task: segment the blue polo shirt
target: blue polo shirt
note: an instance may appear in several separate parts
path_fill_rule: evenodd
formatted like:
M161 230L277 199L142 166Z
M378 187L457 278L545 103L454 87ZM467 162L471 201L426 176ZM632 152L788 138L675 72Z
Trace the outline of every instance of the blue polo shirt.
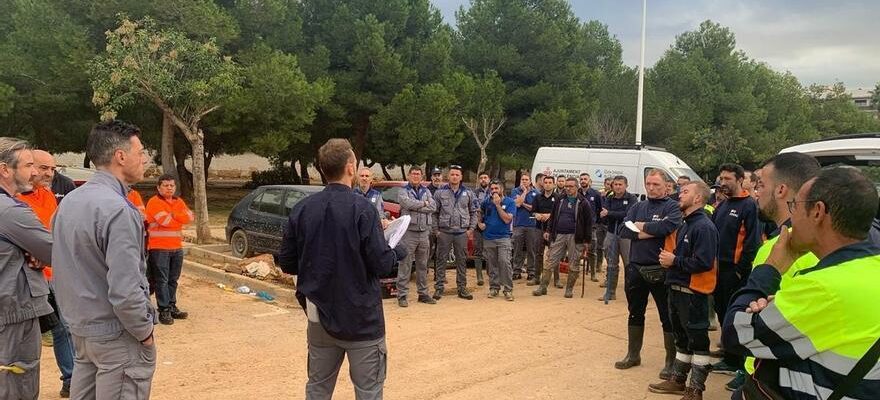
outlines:
M532 213L523 206L517 207L513 222L513 227L536 227L536 221ZM526 195L524 204L534 205L536 198L541 194L532 187ZM512 190L510 197L514 199L522 194L523 190L520 186Z
M365 194L358 185L354 187L353 192L358 195L362 196L368 200L378 212L381 218L385 218L384 211L384 207L383 200L381 192L371 187Z
M483 222L487 226L483 232L483 238L486 240L494 240L507 238L511 238L511 224L504 222L501 218L495 205L489 197L482 204ZM502 198L502 207L506 212L511 213L516 209L515 200L509 197Z

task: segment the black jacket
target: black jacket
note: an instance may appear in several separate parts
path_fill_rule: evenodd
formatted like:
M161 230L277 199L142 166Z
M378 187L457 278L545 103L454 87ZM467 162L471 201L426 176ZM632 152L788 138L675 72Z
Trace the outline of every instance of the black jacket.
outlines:
M622 226L625 219L630 208L638 202L637 196L626 191L621 198L615 198L613 194L612 194L605 199L605 208L609 211L605 219L608 227L608 232L618 234L620 228L627 229Z
M592 229L595 219L592 206L588 200L578 195L575 209L576 221L576 225L575 242L579 244L590 243L592 236ZM567 196L558 196L545 229L550 235L550 242L554 241L556 237L556 229L557 217L560 211L560 207L568 202Z
M740 197L730 197L719 205L713 214L713 220L719 234L719 252L718 259L720 268L733 265L742 276L747 275L752 269L752 264L760 246L762 233L759 224L757 202L744 192Z
M683 223L676 233L675 263L670 267L666 276L666 284L677 285L689 288L700 293L708 294L713 292L716 282L716 261L718 249L718 233L713 223L708 217L703 209L699 209L684 218Z
M624 221L645 222L644 231L655 237L650 239L638 239L638 234L624 227L620 229L620 237L632 239L630 253L630 262L639 265L658 265L660 249L664 247L666 237L674 232L681 224L682 216L678 203L666 197L658 199L649 199L642 201L631 207Z
M296 297L302 307L306 309L306 297L317 306L321 324L330 335L340 340L361 341L378 339L386 335L379 278L390 274L396 269L399 256L387 244L380 226L378 214L373 205L362 196L354 194L349 187L338 184L330 184L322 191L305 198L294 206L285 229L278 262L285 273L298 274Z

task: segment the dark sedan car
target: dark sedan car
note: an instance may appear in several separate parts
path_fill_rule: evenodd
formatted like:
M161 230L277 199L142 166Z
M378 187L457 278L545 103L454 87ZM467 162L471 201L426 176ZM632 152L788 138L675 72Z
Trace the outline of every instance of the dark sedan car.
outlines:
M323 186L291 185L269 185L259 187L239 201L233 209L229 216L226 228L226 237L234 256L244 258L259 253L267 253L276 255L279 250L283 233L283 228L294 205L305 197L323 190Z

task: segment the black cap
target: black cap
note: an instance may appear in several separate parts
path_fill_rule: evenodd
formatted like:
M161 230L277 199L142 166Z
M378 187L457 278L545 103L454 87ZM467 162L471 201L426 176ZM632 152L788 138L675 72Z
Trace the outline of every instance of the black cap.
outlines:
M434 167L431 172L431 175L442 174L442 170L440 168L436 167Z

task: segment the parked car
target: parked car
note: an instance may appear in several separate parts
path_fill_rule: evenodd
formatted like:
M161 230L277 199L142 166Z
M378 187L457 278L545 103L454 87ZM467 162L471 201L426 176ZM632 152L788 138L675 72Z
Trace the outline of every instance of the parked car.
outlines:
M257 253L266 253L277 255L280 248L283 232L283 228L294 205L305 197L323 190L323 186L293 185L269 185L259 187L240 200L233 209L228 218L226 229L226 237L234 256L244 258L249 257Z
M96 170L78 167L66 166L58 166L56 172L61 174L71 179L78 188L80 186L90 179L97 172Z

